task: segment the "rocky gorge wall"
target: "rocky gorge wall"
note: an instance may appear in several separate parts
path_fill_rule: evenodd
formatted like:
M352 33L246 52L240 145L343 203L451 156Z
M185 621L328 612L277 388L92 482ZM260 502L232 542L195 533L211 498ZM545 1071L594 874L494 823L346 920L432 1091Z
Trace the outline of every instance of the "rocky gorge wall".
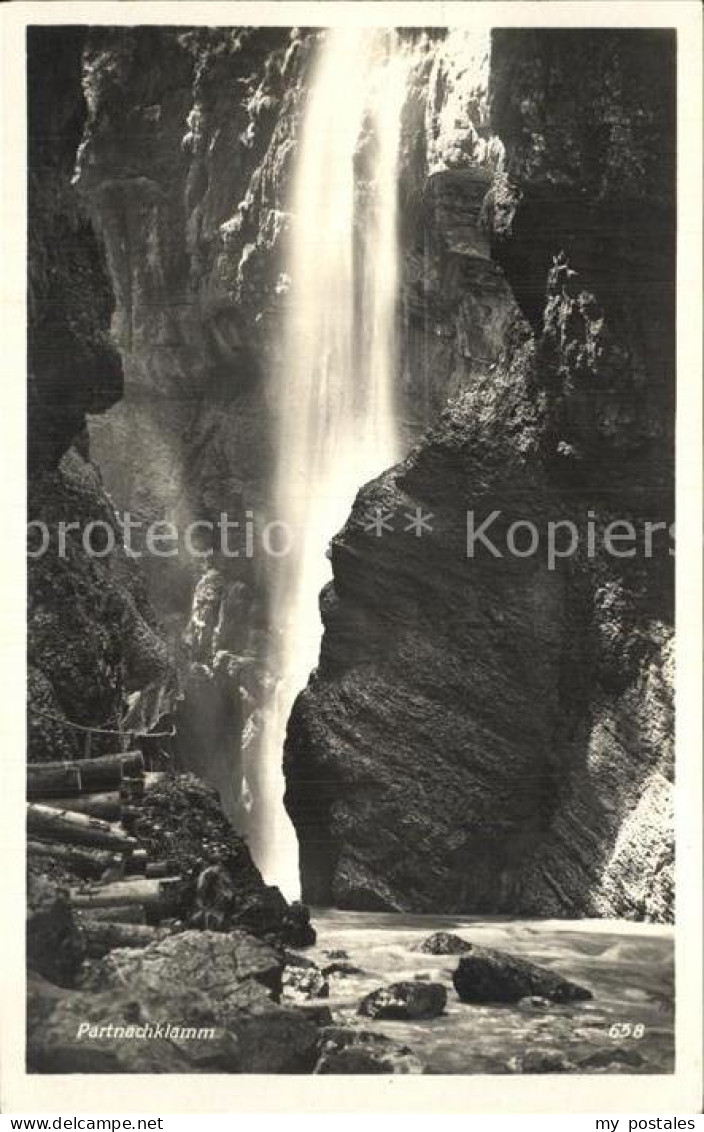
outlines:
M92 443L117 505L145 523L168 518L182 530L196 520L216 521L221 512L243 525L251 515L261 524L272 467L268 421L268 359L275 336L271 328L285 289L278 260L285 217L282 204L290 171L291 134L306 52L305 41L286 30L134 29L91 29L83 63L89 115L77 162L77 183L103 236L117 301L113 327L125 366L125 396L115 411L92 425ZM218 788L232 817L246 825L248 800L243 784L247 751L259 732L262 703L272 688L264 660L269 650L265 582L258 562L246 557L243 536L230 535L230 545L241 557L201 556L211 548L207 539L174 557L143 561L150 594L178 654L183 699L179 715L178 755L183 765L205 774ZM256 789L256 767L249 768L249 778Z
M143 869L138 885L146 881L146 865L126 858L137 843L119 822L130 822L146 854L163 858L157 875L170 869L179 890L178 929L234 931L302 947L316 939L305 908L289 906L276 888L266 886L242 837L231 827L216 791L193 774L175 774L166 724L153 728L160 715L179 716L178 667L162 623L150 601L144 572L125 544L124 529L91 450L87 424L122 396L122 361L109 333L114 300L103 243L72 182L76 154L87 112L80 81L86 28L37 26L28 32L28 346L27 785L27 951L30 1027L43 1052L28 1059L33 1070L43 1058L61 1060L45 1027L46 1007L58 1000L57 986L75 989L85 956L93 908L84 922L75 908L99 886L127 883ZM109 951L131 921L149 937L145 908L138 903L130 909L114 908L117 938L108 920ZM129 847L126 857L100 852L106 841ZM92 759L112 754L112 790L105 793L105 759ZM205 614L200 637L194 630L192 649L197 657L208 630ZM170 974L149 992L168 996L174 982ZM85 1063L106 1069L99 1053L94 1050ZM45 779L58 772L64 797ZM111 1008L98 995L92 1009Z
M670 523L673 467L674 43L666 33L505 31L487 37L439 31L406 35L414 65L402 122L399 403L410 456L360 493L348 524L332 544L334 581L321 598L325 630L319 667L294 707L286 750L287 801L301 844L304 899L348 907L667 918L672 911L672 572L666 539L651 559L579 554L550 568L544 553L528 558L466 557L466 514L502 513L494 533L516 520L592 522L599 532L613 519ZM112 325L125 365L125 396L118 406L91 423L91 445L116 504L141 518L177 521L266 513L272 464L270 420L283 360L276 352L290 281L286 275L287 202L315 34L302 30L91 29L83 60L88 117L78 155L77 182L105 242L116 307ZM150 598L181 648L185 688L179 758L218 785L230 813L245 819L242 780L271 685L266 563L215 554L206 562L188 554L146 565ZM364 516L378 505L399 517L420 507L434 515L432 532L375 537Z
M31 762L83 756L87 733L61 722L116 730L129 693L166 676L166 653L139 574L120 548L120 537L114 511L104 489L99 468L90 461L87 416L105 411L122 396L122 363L109 331L114 302L102 245L70 182L85 115L79 79L84 35L80 28L31 29L28 38L28 211L29 215L28 302L28 664L28 756ZM80 534L90 522L102 525L95 541L97 556L86 554ZM118 749L118 736L94 735L92 754ZM57 536L60 522L68 525L63 552ZM41 553L43 536L39 524L44 524L48 537L46 553ZM105 554L112 537L116 551Z

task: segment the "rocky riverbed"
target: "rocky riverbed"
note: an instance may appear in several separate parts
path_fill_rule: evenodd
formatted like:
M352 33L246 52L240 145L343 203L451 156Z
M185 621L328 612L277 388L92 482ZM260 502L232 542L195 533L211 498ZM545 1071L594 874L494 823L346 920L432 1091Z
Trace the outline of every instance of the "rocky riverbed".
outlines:
M95 953L89 921L72 908L64 890L34 875L30 885L28 1012L28 1069L41 1073L172 1072L366 1074L651 1073L673 1071L673 947L669 929L607 923L475 921L329 911L317 913L317 943L302 950L285 949L271 930L262 938L241 929L214 931L171 920L160 931Z
M329 995L325 1000L335 1019L356 1030L370 1030L370 1020L357 1014L360 999L379 986L402 980L439 983L448 991L445 1008L439 1016L423 1019L398 1020L378 1019L371 1024L375 1032L410 1048L426 1073L585 1072L614 1073L670 1073L674 1066L674 960L672 928L613 921L468 920L455 918L327 911L314 913L318 942L304 954L324 969L340 971L328 975ZM592 998L556 1004L540 996L528 996L514 1003L461 1003L451 979L461 960L461 955L432 955L420 950L423 941L435 930L452 933L483 948L498 948L559 974L592 991ZM609 1036L616 1025L621 1036Z

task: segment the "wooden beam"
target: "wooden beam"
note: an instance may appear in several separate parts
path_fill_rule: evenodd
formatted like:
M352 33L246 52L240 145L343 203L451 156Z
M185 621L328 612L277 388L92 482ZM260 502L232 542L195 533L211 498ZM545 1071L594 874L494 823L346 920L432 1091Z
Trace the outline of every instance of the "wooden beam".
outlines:
M118 820L121 815L121 796L119 790L114 792L90 794L52 798L46 798L43 804L51 808L86 814L106 820Z
M166 937L169 933L168 929L140 924L86 919L81 921L80 926L86 945L87 956L91 958L101 958L114 948L128 948L139 949Z
M27 844L27 855L29 859L41 860L43 868L54 862L63 865L78 876L88 878L100 878L107 869L121 868L124 859L121 855L102 849L88 848L52 842L41 842L30 840Z
M31 763L27 765L27 797L32 798L42 798L71 796L120 789L123 779L138 776L144 771L144 759L141 751L132 751L88 759L61 762Z
M49 806L35 803L27 803L27 831L32 840L65 842L99 848L121 850L126 853L138 847L138 842L118 826L86 814L54 809Z

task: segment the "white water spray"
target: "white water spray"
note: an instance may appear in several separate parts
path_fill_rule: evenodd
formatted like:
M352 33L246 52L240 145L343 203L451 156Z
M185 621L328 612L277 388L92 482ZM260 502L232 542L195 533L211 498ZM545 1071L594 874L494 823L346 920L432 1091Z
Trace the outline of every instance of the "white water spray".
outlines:
M398 283L397 210L399 134L408 63L392 32L372 29L340 28L326 32L309 92L294 186L290 305L286 322L283 370L277 395L277 467L274 497L276 516L289 526L296 542L293 551L279 561L272 602L273 625L282 635L281 653L273 660L281 675L275 705L268 714L263 737L264 803L257 859L268 882L277 884L288 898L299 896L298 844L283 804L282 756L287 722L293 701L317 663L322 629L318 606L319 592L331 577L326 551L331 537L343 526L358 488L400 458L394 401L396 318Z

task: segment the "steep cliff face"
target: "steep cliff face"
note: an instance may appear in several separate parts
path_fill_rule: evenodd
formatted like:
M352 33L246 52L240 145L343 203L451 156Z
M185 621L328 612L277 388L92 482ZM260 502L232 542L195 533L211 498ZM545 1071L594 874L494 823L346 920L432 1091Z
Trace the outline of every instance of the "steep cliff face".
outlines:
M122 366L108 330L113 301L101 246L69 183L85 115L79 84L83 30L76 28L62 28L58 42L46 28L28 29L28 227L29 257L28 302L31 331L28 340L28 401L31 469L52 466L86 427L86 412L101 412L120 398L122 390Z
M105 239L117 303L113 328L125 362L126 394L119 409L92 436L121 505L146 518L170 516L180 525L261 503L271 460L267 446L265 362L281 288L278 278L285 221L283 205L290 162L286 158L295 117L294 104L300 81L301 43L284 31L178 31L141 29L92 29L84 62L89 116L79 156L77 185L90 202ZM202 564L184 557L175 562L171 608L181 609ZM134 458L122 458L125 442Z
M175 695L176 673L140 567L124 543L124 529L91 451L85 418L106 410L122 393L122 364L109 332L114 300L103 244L72 183L75 157L86 115L81 79L86 28L31 28L28 40L29 84L29 420L27 649L28 671L28 763L80 759L123 749L135 733L147 759L157 740L145 736L162 713L175 716L183 744L192 740L187 724L199 723L211 740L206 696L199 699L200 719L188 703L197 694L187 682L182 698ZM193 775L159 775L142 786L135 824L145 852L166 860L184 882L182 915L192 928L243 929L280 943L303 947L316 939L305 908L288 905L279 891L265 885L242 837L231 826L215 791ZM75 922L66 890L86 881L84 864L38 833L42 853L28 852L28 968L63 986L73 986L86 949L83 929ZM219 633L210 598L217 588L204 585L198 592L186 648L196 664L217 643L220 657L233 640ZM162 1001L172 990L170 976L156 989ZM29 986L30 1016L42 990Z
M60 722L66 718L74 723L115 729L129 692L165 675L165 653L137 571L121 550L121 534L98 470L90 459L86 415L104 412L122 393L122 364L110 334L110 317L114 303L102 245L70 182L85 115L80 83L83 29L31 28L28 35L29 185L28 373L28 666L28 753L31 761L83 755L86 734ZM117 748L117 737L93 736L93 753ZM93 523L91 543L97 554L87 553L82 532Z
M262 695L272 683L263 666L269 649L265 577L245 546L245 525L263 523L272 468L270 411L272 356L278 341L276 330L287 288L283 275L287 189L311 37L284 29L92 29L83 62L89 114L78 160L78 182L104 237L117 300L113 328L125 364L125 395L119 406L91 429L92 443L115 501L140 524L167 519L183 533L194 521L216 522L222 512L233 525L228 536L229 558L201 528L190 547L181 542L178 555L142 559L151 598L177 642L185 697L179 709L178 757L184 766L205 774L218 787L231 815L245 822L250 801L243 781L247 747L258 730Z
M672 915L672 562L665 528L672 518L673 426L673 42L667 35L501 32L493 36L488 114L461 72L454 88L460 137L475 123L469 153L428 166L421 225L424 279L433 282L446 363L458 379L459 395L406 461L360 492L351 519L333 545L334 582L321 599L325 631L319 667L293 710L286 750L287 804L301 838L303 887L309 901L367 908L666 918ZM547 552L548 524L567 520L580 529L578 551L551 564ZM628 520L639 535L634 556L618 557L604 549L603 530L614 519ZM487 534L502 556L478 542L469 553L468 511L475 529L495 512ZM541 539L536 554L524 555L533 537L526 527L516 532L514 555L506 545L511 522L528 520ZM379 508L393 528L380 535L368 522ZM419 507L433 530L406 529ZM646 522L659 523L650 554L643 540ZM484 158L505 148L488 179Z

